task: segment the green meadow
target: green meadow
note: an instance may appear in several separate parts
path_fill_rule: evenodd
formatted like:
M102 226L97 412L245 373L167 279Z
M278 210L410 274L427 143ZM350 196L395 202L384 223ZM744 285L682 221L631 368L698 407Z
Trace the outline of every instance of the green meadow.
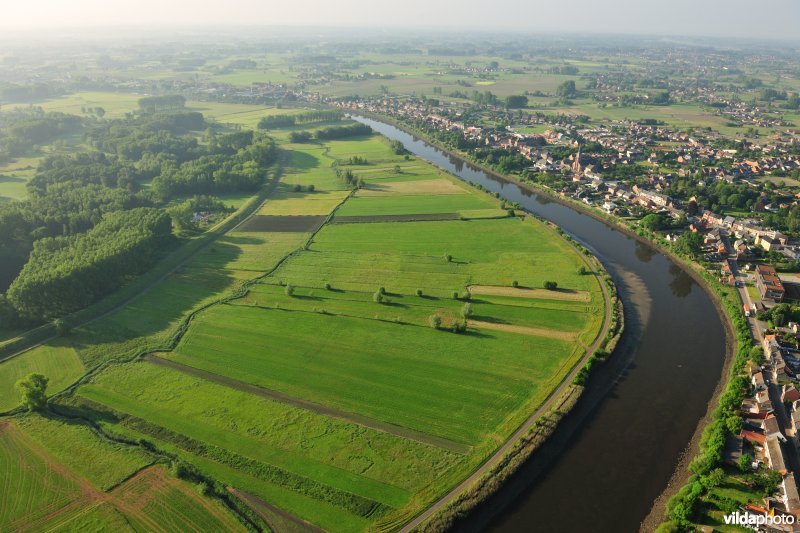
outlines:
M548 397L599 333L604 305L597 277L577 273L584 260L554 229L528 217L511 216L496 198L469 187L420 159L395 155L387 141L377 135L323 143L281 144L287 155L281 183L249 220L225 233L130 302L64 337L0 364L0 385L5 393L25 373L37 370L51 377L52 392L59 391L102 362L112 362L58 401L73 416L89 420L114 439L147 443L156 453L102 439L84 425L27 416L18 423L32 441L98 490L106 491L136 473L111 493L140 494L124 487L145 475L160 486L178 481L149 467L162 451L187 463L210 478L281 510L293 529L309 523L334 532L394 529L471 473ZM95 506L63 521L65 525L115 524L125 518L135 528L150 529L146 516L172 518L174 527L233 519L224 508L185 516L178 510L187 492L170 484L168 503L141 504L147 512L131 517L116 507ZM535 298L507 291L512 285L540 289L545 281L557 281L560 291L534 293ZM294 231L302 217L320 217L316 229ZM364 182L356 191L340 175L349 168ZM76 449L91 461L79 464L67 451ZM467 317L470 322L461 334L450 329ZM288 130L276 130L275 138L285 140ZM400 215L405 222L379 218Z

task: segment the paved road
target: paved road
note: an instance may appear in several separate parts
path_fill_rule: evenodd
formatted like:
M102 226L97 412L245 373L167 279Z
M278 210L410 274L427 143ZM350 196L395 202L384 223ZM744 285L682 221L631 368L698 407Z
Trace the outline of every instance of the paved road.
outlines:
M401 529L401 533L407 533L412 531L444 507L461 495L465 490L493 468L512 448L517 442L531 430L537 420L544 415L572 384L573 380L589 359L604 341L611 324L612 313L611 298L605 283L601 278L600 283L605 303L605 318L602 329L594 343L587 348L583 356L561 383L559 387L553 391L547 399L494 454L471 475L463 481L425 511L413 519ZM583 258L587 265L591 269L587 260Z

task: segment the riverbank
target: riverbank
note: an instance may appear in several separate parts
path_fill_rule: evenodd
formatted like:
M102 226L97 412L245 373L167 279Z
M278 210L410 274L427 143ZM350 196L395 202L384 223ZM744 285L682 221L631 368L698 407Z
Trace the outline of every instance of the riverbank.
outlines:
M700 267L678 256L659 242L640 235L631 227L616 218L585 205L533 184L527 183L510 176L504 176L471 161L467 154L461 154L435 141L430 141L426 134L398 121L381 116L373 116L377 120L381 120L390 123L409 134L423 139L447 154L470 164L503 182L512 183L521 189L538 194L589 216L619 231L623 234L654 248L668 258L702 287L704 292L714 304L718 314L725 318L721 320L725 330L725 357L720 376L716 381L715 389L706 405L705 415L700 418L690 439L688 444L678 459L666 487L656 499L646 519L641 524L642 529L653 530L662 519L667 500L678 491L690 475L687 465L700 449L699 443L703 430L710 421L710 416L727 385L735 351L735 338L733 334L732 321L712 283L701 274ZM365 117L371 115L364 112Z

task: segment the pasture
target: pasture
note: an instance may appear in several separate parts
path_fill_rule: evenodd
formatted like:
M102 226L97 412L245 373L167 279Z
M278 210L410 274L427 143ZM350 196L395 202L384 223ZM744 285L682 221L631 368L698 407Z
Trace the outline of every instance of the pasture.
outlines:
M74 349L61 343L55 342L50 345L40 346L13 358L0 362L0 411L10 410L19 404L19 397L14 387L17 380L21 379L31 373L41 373L49 377L48 392L51 394L62 390L74 382L85 372L85 368Z
M62 401L112 434L136 442L142 439L194 466L207 476L266 505L296 527L314 526L340 532L390 527L414 513L468 475L552 392L598 334L604 305L596 276L578 274L581 256L551 228L532 219L508 216L497 199L467 186L421 160L396 155L384 138L368 137L282 147L290 152L282 184L252 217L188 259L183 266L116 311L20 358L18 374L41 363L46 375L64 374L52 385L64 388L89 367L116 358ZM207 499L185 503L197 493L151 465L159 455L100 439L87 426L26 416L18 424L34 444L109 500L90 506L81 503L60 518L63 527L118 527L125 519L133 528L152 529L155 522L204 531L230 518ZM335 169L354 171L364 185L354 192ZM0 386L12 380L11 373L0 362ZM467 331L454 334L449 328L467 318ZM560 291L541 291L544 281L557 281ZM79 463L69 450L79 450L90 464ZM176 331L181 331L174 349L165 348ZM202 307L182 330L187 314ZM149 486L164 497L148 497ZM323 224L336 208L333 223Z

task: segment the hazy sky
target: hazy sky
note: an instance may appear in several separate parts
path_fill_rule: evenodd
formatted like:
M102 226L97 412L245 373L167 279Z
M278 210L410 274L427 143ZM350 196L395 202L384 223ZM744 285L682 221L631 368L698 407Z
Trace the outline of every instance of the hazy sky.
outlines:
M101 26L291 25L298 26L349 26L475 28L529 30L533 31L691 35L793 39L800 39L800 0L444 0L404 0L392 2L384 0L16 0L0 0L0 28L23 30L39 28Z

